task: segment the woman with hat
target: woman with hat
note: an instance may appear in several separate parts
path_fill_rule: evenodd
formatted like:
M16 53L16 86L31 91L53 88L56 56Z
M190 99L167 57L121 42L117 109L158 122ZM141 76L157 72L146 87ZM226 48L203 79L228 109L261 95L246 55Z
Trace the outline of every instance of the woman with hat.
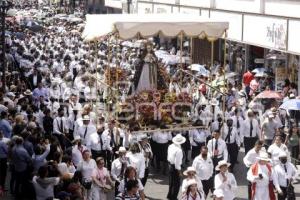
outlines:
M204 194L199 191L198 188L198 182L196 180L192 179L188 181L187 180L185 191L182 195L182 196L181 200L205 200L205 198Z
M180 182L181 168L183 157L183 152L181 146L186 140L181 134L177 134L172 140L173 144L171 144L168 148L168 154L167 158L169 163L169 189L168 193L167 198L171 200L176 200L177 198L180 186Z
M237 183L235 178L233 174L228 172L228 168L230 165L230 163L228 163L224 160L220 161L219 160L218 164L215 169L220 172L217 175L216 173L214 180L215 190L214 195L216 195L216 193L215 192L222 191L224 196L223 199L224 200L233 200L235 197L235 193L234 193L237 188Z
M193 167L191 166L187 168L183 173L184 177L185 176L187 177L183 180L181 189L183 194L185 192L186 192L187 187L188 189L188 182L191 180L195 180L197 184L197 188L198 190L201 194L201 195L205 196L203 190L203 186L201 181L196 174L196 169Z
M268 154L264 152L261 152L257 162L251 166L247 173L247 180L251 182L252 183L252 187L251 189L252 195L251 195L253 200L276 200L273 187L272 178L273 171Z

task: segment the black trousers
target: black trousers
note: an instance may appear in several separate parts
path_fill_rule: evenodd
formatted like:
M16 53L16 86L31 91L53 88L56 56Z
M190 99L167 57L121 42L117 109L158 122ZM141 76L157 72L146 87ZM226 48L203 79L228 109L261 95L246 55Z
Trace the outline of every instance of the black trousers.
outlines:
M96 151L92 149L91 150L92 157L95 161L98 157L103 157L104 159L105 153L104 151Z
M278 196L278 200L285 200L287 197L287 188L285 187L281 187L280 185L280 187L282 191L282 195L278 193L277 198Z
M16 196L16 199L22 199L23 196L24 198L25 189L25 185L27 181L27 170L26 170L22 172L19 172L15 171L16 179L14 191Z
M247 154L247 152L251 150L255 145L255 144L258 139L257 137L244 137L244 144L245 150L245 154Z
M4 188L3 189L5 188L5 184L7 171L7 158L1 158L0 161L0 187Z
M205 146L205 143L200 143L196 146L192 146L192 150L191 155L192 159L193 159L200 154L200 149L201 151L202 146Z
M149 168L148 167L145 169L144 178L141 179L141 182L145 188L145 186L149 175Z
M213 179L211 176L211 178L207 180L203 180L201 181L203 186L203 190L206 196L206 198L209 192L210 189L212 192L213 188Z
M180 171L176 170L175 165L173 165L169 164L169 189L167 197L167 199L172 200L177 200L178 195L180 187L180 179L179 172Z
M226 144L227 146L228 153L230 160L231 168L233 171L234 166L237 161L238 155L238 145L236 143L232 143L230 144Z

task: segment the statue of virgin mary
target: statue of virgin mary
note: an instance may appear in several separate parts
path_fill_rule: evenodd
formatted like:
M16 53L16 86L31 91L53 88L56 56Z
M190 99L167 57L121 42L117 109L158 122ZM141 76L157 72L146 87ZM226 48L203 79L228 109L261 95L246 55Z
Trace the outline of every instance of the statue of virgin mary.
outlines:
M139 64L136 68L136 70L134 78L134 93L138 93L142 91L149 91L165 89L166 85L161 75L159 74L158 63L157 59L153 51L151 43L146 43L146 48L142 49L144 51L141 55Z

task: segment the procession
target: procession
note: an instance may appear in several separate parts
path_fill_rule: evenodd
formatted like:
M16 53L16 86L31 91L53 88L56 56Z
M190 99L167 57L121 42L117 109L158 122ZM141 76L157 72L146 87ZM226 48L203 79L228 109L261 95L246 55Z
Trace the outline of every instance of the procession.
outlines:
M277 87L274 76L275 72L271 72L262 67L248 66L242 69L237 62L231 63L229 53L226 48L230 25L226 20L204 19L196 15L170 14L86 14L80 3L75 10L63 9L59 2L50 6L42 1L12 1L5 18L5 43L1 49L4 59L1 70L0 117L0 199L29 200L138 200L153 199L160 182L153 186L153 177L164 177L168 188L159 199L180 200L203 200L207 199L222 200L244 199L255 200L294 200L299 198L300 132L300 99L296 82L286 76L281 87ZM212 44L221 38L225 46L220 59L215 59L213 47L208 62L195 62L193 43L194 38L206 40ZM245 195L237 197L241 186L240 179L247 183ZM240 168L247 172L242 177Z

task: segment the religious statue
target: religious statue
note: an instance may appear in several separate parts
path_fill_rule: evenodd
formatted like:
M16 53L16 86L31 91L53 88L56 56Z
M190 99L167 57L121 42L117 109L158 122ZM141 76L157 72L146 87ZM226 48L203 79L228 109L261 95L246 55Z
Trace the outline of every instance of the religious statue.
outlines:
M136 68L136 72L134 78L134 87L133 89L134 93L139 93L142 91L149 91L165 89L166 87L165 81L164 81L162 76L159 73L158 61L153 51L153 47L152 43L147 43L144 45L146 46L141 48L141 51L139 60Z

